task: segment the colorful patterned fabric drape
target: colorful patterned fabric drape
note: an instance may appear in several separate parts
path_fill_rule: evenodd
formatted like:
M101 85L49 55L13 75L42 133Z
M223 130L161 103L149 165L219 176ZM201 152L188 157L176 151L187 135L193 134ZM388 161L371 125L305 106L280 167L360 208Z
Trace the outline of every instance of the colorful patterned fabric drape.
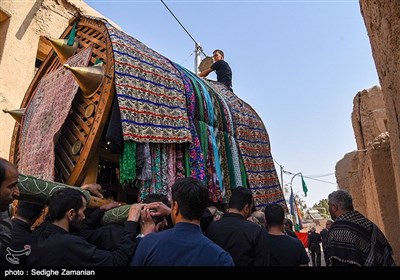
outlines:
M151 168L153 172L152 179L143 181L141 195L159 191L168 194L173 180L181 177L190 176L205 181L208 186L211 199L216 202L226 201L231 190L239 186L247 186L252 190L257 208L261 208L270 203L279 203L287 207L283 196L270 152L269 138L263 123L255 111L222 84L202 79L186 69L172 62L135 39L103 21L107 27L112 44L115 61L115 78L116 92L120 109L124 140L146 143L164 143L158 147L152 144ZM168 147L163 145L172 144Z
M261 119L251 107L240 99L232 92L227 89L224 85L216 82L208 81L208 85L221 95L229 106L233 118L235 133L235 137L238 144L239 152L243 161L244 167L249 185L249 187L252 191L255 202L255 207L259 209L270 203L279 203L287 210L286 204L274 165L270 150L269 139L266 129Z

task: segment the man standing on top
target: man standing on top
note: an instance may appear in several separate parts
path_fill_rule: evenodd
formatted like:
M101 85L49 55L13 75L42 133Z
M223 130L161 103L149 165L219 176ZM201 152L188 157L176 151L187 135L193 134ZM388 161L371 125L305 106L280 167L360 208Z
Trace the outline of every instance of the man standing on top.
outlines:
M229 65L224 59L224 52L218 49L213 51L213 56L214 62L211 66L211 67L204 70L199 73L200 78L201 77L205 77L210 73L215 70L216 72L217 77L217 81L224 84L225 85L231 90L232 90L232 73L231 69Z

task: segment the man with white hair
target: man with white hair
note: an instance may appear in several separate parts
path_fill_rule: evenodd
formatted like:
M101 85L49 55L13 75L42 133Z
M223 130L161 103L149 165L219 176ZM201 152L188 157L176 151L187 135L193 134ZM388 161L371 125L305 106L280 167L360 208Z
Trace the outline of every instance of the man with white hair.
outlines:
M391 247L384 235L375 224L353 208L352 198L350 194L343 190L337 190L328 195L328 199L329 211L331 216L334 221L329 231L326 256L327 256L327 264L331 266L396 266L392 256L393 252Z

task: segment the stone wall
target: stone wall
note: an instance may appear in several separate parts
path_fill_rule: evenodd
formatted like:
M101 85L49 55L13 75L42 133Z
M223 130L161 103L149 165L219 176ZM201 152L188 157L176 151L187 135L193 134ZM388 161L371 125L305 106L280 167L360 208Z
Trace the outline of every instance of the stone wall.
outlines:
M81 0L29 0L25 1L5 0L1 0L0 12L0 157L8 158L12 134L15 123L14 119L1 111L2 109L6 109L10 110L19 108L26 91L35 74L35 64L36 58L45 55L38 52L38 45L41 36L45 35L54 38L58 38L66 28L70 19L77 13L101 17L104 17ZM51 48L43 48L48 52Z

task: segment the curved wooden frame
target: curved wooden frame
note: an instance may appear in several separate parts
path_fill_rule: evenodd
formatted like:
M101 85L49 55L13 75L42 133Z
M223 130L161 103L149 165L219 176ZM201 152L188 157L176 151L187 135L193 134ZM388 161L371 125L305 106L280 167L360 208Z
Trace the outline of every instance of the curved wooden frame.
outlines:
M114 92L114 58L111 41L105 24L100 20L85 17L83 18L75 17L70 20L69 25L63 33L60 38L67 38L75 21L79 20L77 27L76 39L80 42L77 52L93 44L93 50L89 65L94 65L97 59L102 59L104 63L105 76L101 85L91 97L85 98L80 90L78 92L73 101L71 111L62 127L61 132L55 147L55 161L56 181L72 185L76 185L80 184L86 175L91 161L96 158L97 149L112 103ZM52 50L42 64L32 81L22 101L21 108L26 108L32 98L36 88L43 76L61 67L63 65ZM19 158L19 145L20 127L17 123L14 128L10 150L10 161L18 166ZM85 117L85 108L91 104L95 106L94 112L90 117ZM82 142L82 148L75 154L72 153L72 147L76 141Z

